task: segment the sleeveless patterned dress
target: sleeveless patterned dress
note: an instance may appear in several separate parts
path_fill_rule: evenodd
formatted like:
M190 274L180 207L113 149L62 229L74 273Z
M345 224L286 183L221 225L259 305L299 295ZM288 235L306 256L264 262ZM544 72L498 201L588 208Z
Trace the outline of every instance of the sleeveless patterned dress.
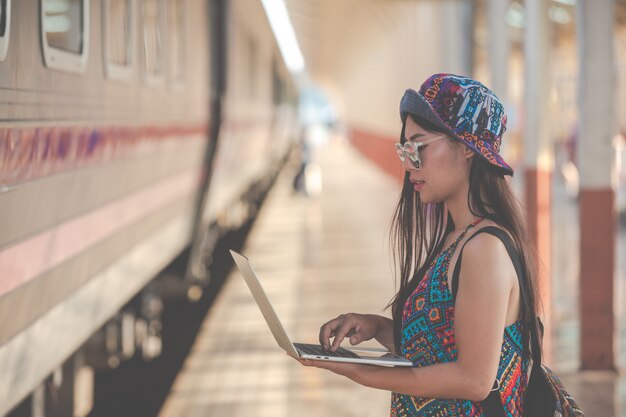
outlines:
M456 240L436 258L427 271L425 276L405 302L402 320L401 349L400 354L413 362L413 367L419 367L456 361L457 357L454 328L454 300L448 285L447 275L450 261L457 245L469 230L478 222L468 226ZM500 382L499 392L508 417L522 416L523 393L527 383L527 371L530 359L522 359L522 323L519 318L515 323L505 328L497 377ZM391 417L430 417L465 416L474 417L485 416L480 403L467 400L436 399L415 397L393 393L391 401Z

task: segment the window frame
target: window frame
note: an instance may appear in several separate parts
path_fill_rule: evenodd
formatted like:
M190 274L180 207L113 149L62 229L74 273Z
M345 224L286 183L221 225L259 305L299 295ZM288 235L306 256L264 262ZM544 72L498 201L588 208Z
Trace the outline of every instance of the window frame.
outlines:
M10 39L11 6L11 0L6 0L5 21L5 35L0 37L0 61L4 61L6 58L9 43Z
M175 91L184 89L187 78L187 56L188 52L187 37L187 25L188 21L187 10L188 7L187 0L181 0L178 6L181 6L182 18L182 22L178 22L177 26L178 32L176 35L176 40L181 39L177 49L179 56L174 56L172 46L174 38L172 35L172 28L170 24L170 16L171 8L167 7L166 11L167 49L167 69L170 82L170 88ZM178 79L174 73L174 67L173 62L181 57L182 72L181 77Z
M40 0L40 31L42 48L43 50L44 64L47 68L62 71L81 74L85 73L87 66L89 53L90 35L90 0L80 0L82 4L82 54L75 53L56 48L48 44L45 28L44 29L45 13L44 6L45 0Z
M108 79L125 80L131 80L134 72L137 60L136 55L137 23L137 0L127 0L129 21L127 51L128 65L121 65L111 62L109 56L108 49L109 35L108 37L109 9L110 0L102 0L102 13L103 59L105 75Z
M156 87L164 87L166 83L166 78L168 70L167 51L168 47L167 42L167 10L166 6L167 4L165 0L154 0L157 4L157 9L161 10L158 22L161 35L161 53L160 57L161 65L161 72L157 74L148 72L145 49L145 25L144 16L145 16L143 8L145 4L146 0L142 0L137 3L141 3L139 14L141 23L140 28L142 45L141 43L140 48L144 51L141 56L142 77L146 85Z

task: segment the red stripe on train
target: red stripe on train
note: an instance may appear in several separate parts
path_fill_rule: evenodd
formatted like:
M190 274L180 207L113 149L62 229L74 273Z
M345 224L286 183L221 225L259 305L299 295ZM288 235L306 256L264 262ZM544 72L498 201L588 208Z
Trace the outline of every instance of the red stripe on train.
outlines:
M135 153L141 153L157 146L164 141L187 139L207 140L208 125L204 124L179 126L106 126L102 127L86 126L21 127L7 128L0 128L0 186L5 186L66 171L87 165L112 160Z

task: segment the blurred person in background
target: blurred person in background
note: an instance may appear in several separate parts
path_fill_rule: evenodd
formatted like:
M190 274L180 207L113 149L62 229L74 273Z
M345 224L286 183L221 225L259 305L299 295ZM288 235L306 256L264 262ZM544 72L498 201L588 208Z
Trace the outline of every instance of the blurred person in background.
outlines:
M320 166L316 163L316 155L320 147L324 146L328 140L328 129L320 123L306 125L302 128L298 143L299 153L299 167L297 172L293 179L293 189L295 193L309 197L317 196L321 192L322 186L322 175Z
M307 195L305 174L308 163L309 164L311 157L311 144L308 136L309 128L307 125L303 125L300 130L297 146L299 164L298 169L292 183L293 189L294 192L300 194Z

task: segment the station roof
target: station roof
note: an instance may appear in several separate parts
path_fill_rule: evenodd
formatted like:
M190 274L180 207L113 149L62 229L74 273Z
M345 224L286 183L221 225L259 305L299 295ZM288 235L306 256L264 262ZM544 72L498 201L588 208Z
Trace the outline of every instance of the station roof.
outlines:
M333 79L333 73L343 60L350 59L354 50L368 46L367 41L377 35L382 36L395 30L397 20L406 17L407 5L422 3L440 3L435 1L419 0L292 0L284 0L310 75L317 81L323 83ZM477 20L486 23L487 0L449 0L448 3L461 3L465 1L474 5ZM626 27L626 0L616 0L616 27ZM563 7L574 12L576 0L548 0L548 6ZM570 30L576 26L573 21ZM441 15L434 17L442 19Z

